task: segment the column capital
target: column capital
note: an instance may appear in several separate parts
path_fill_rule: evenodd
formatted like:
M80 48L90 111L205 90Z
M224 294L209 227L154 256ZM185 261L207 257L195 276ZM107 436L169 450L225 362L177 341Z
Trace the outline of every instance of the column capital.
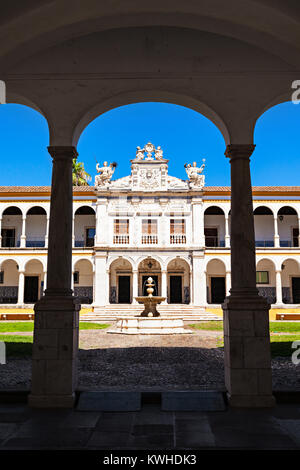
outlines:
M255 148L255 144L228 144L225 151L225 156L230 159L230 161L238 159L249 159L251 156Z
M78 152L74 146L48 146L48 151L51 156L54 160L66 160L75 158L78 156Z

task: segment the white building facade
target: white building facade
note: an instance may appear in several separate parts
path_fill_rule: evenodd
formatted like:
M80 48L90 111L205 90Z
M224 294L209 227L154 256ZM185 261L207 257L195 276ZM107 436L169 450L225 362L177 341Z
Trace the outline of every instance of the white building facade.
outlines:
M151 275L155 282L156 294L166 298L165 304L188 304L200 307L220 306L231 287L230 246L230 187L205 187L204 164L199 168L195 163L186 165L187 181L168 175L168 160L164 158L162 150L149 143L142 150L138 147L135 158L131 160L131 172L129 176L112 180L115 164L98 166L95 186L74 187L73 208L73 285L75 295L96 311L111 304L135 304L135 297L145 293L145 279ZM47 286L47 251L50 205L50 187L0 187L0 217L1 231L0 264L0 301L2 305L24 307L32 304L40 298ZM265 296L273 307L295 308L300 306L300 250L299 245L300 187L253 187L257 272L257 286L261 295Z

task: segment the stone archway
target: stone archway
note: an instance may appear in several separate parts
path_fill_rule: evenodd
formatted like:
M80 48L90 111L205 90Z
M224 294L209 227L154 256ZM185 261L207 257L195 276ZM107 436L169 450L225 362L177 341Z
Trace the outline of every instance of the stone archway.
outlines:
M177 257L168 263L167 270L167 303L178 303L187 304L191 303L191 290L190 273L190 269L189 265L186 260Z
M132 275L132 265L126 258L120 257L112 262L110 265L109 274L109 303L113 304L117 303L126 304L132 303L133 298L132 287L133 282Z

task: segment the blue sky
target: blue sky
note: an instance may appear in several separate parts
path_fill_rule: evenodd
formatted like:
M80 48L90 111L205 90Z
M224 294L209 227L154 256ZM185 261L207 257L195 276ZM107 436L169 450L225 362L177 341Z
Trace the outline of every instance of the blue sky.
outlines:
M105 160L118 162L118 166L115 173L115 178L130 174L130 159L134 158L137 144L142 147L149 141L163 148L165 157L169 159L169 174L186 179L183 163L194 161L201 163L203 158L207 159L205 172L207 185L230 185L230 164L224 156L225 145L221 133L209 120L196 112L180 106L164 103L141 103L120 107L106 113L94 120L83 132L78 143L79 161L83 161L88 172L94 177L96 160L101 163ZM48 185L51 181L51 160L46 148L48 144L48 128L45 119L37 112L25 106L12 104L0 105L0 127L1 131L0 148L1 162L0 185ZM283 103L266 112L258 121L255 131L256 150L253 154L251 166L253 185L300 185L300 106L292 103Z

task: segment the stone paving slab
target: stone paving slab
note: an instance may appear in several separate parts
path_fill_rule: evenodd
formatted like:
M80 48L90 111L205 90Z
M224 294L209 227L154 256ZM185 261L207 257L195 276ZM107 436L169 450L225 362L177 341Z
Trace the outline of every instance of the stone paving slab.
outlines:
M77 410L82 411L136 411L140 410L141 406L141 393L137 392L121 391L112 391L108 392L102 391L93 391L89 392L82 392L80 395L79 401L77 406Z
M144 449L167 449L300 449L300 420L299 405L278 405L272 409L227 409L223 411L198 412L178 411L162 411L159 404L144 404L139 412L106 412L67 410L43 410L31 409L24 405L16 411L16 407L9 405L0 407L2 413L8 418L11 413L11 419L4 422L0 421L0 450L27 449L104 449L112 451L119 449L131 450ZM19 413L23 421L16 419Z
M167 411L222 411L226 408L223 395L221 392L209 391L170 391L162 393L162 410Z

